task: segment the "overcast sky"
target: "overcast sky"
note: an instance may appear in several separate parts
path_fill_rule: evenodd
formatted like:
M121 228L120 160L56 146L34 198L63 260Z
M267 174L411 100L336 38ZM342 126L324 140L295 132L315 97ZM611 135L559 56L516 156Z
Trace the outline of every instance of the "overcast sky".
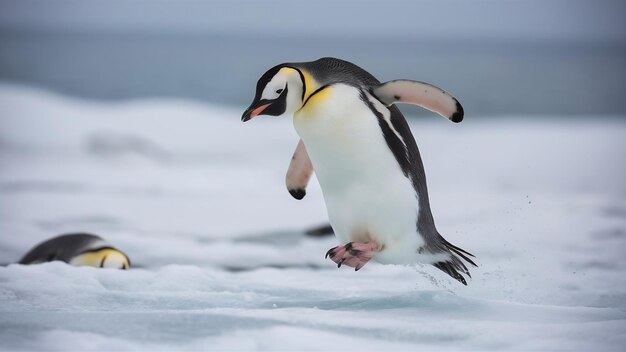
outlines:
M384 37L396 37L489 39L619 41L626 41L626 1L586 0L534 0L526 1L504 0L457 0L397 1L363 0L338 1L324 0L267 0L263 1L241 0L214 1L170 0L4 0L0 2L0 29L74 30L109 31L209 32L256 33L284 35L368 35Z

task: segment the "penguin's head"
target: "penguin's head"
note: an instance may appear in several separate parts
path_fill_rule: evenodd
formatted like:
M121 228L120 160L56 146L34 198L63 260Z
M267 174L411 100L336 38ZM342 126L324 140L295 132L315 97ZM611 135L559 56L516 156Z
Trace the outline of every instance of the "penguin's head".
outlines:
M262 115L278 116L286 114L291 114L300 109L303 105L304 93L305 90L303 73L297 68L291 67L287 64L281 64L270 69L258 80L254 100L242 115L242 121L245 122L257 116Z
M130 267L130 260L125 254L118 250L110 247L104 247L106 248L101 248L84 252L76 256L69 261L70 264L76 266L88 266L104 268L129 269Z

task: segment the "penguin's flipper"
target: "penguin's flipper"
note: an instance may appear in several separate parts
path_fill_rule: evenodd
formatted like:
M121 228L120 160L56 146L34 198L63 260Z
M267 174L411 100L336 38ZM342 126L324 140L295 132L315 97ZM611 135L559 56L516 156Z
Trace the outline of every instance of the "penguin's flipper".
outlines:
M306 194L306 188L313 172L313 166L306 150L304 143L300 140L292 157L286 177L286 185L289 192L293 197L299 200L303 198Z
M377 97L380 101L389 106L395 103L404 103L417 105L434 112L456 123L463 121L464 110L456 98L447 92L433 85L423 82L408 80L393 80L371 88L371 93Z

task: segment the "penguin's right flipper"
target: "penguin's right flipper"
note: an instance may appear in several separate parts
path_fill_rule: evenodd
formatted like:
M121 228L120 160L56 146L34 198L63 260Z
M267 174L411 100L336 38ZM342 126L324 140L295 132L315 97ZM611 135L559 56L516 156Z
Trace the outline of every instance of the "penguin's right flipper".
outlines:
M302 140L300 140L293 155L286 177L286 185L289 192L293 197L299 200L303 198L306 194L306 188L313 172L313 166L307 152L304 144Z
M380 101L389 106L395 103L405 103L417 105L434 112L456 123L463 121L464 112L462 107L456 98L442 89L424 82L408 80L393 80L371 88L371 93L377 97Z

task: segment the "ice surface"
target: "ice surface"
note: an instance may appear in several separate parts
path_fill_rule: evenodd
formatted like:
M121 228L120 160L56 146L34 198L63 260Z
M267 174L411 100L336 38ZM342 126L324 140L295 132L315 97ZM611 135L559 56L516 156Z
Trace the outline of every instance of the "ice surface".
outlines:
M315 179L304 201L293 200L284 187L284 174L297 140L289 119L263 118L242 125L238 110L174 100L147 100L113 104L76 100L22 87L2 85L0 89L0 262L12 263L38 242L64 232L85 231L97 233L128 254L136 267L128 271L72 267L59 262L28 266L12 264L0 268L0 350L434 350L621 350L626 342L626 261L623 255L626 245L626 121L592 116L574 121L566 117L479 119L470 115L458 126L436 117L411 121L426 167L433 210L440 231L453 243L475 254L480 265L465 288L432 267L384 266L370 263L357 273L347 268L339 269L323 257L327 249L337 244L333 237L309 238L302 231L326 221L323 199Z

